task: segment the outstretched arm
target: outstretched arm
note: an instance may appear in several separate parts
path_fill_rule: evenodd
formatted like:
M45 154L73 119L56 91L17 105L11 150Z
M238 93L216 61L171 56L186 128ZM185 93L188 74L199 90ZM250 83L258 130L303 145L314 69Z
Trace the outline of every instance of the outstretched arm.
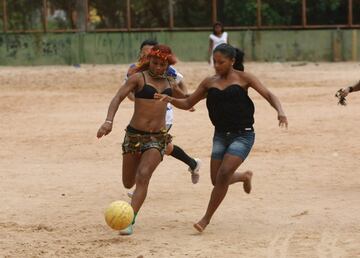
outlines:
M182 79L178 84L179 88L185 93L185 97L187 97L191 95L188 92L187 87ZM188 111L193 112L196 110L194 106L189 109L188 110Z
M351 92L360 91L360 80L358 83L352 86L347 87L340 90L339 92L341 97L345 97Z
M209 78L206 78L206 79L202 81L196 90L190 95L186 98L182 98L182 99L171 97L167 95L155 93L154 98L159 100L162 101L169 102L175 106L175 107L186 110L190 109L192 107L202 99L206 96L208 81L209 83Z
M138 81L138 75L134 75L129 78L126 82L126 83L121 86L116 94L111 101L108 110L105 122L102 124L97 133L97 137L99 138L110 133L112 129L113 120L120 104L123 100L130 92L136 88Z
M285 126L286 128L288 127L288 123L287 118L282 108L282 106L278 98L259 81L256 77L252 75L247 73L246 75L250 86L251 87L257 91L260 95L268 101L273 108L277 111L278 115L279 126L281 127Z
M353 89L353 91L360 91L360 80L357 84L352 87Z

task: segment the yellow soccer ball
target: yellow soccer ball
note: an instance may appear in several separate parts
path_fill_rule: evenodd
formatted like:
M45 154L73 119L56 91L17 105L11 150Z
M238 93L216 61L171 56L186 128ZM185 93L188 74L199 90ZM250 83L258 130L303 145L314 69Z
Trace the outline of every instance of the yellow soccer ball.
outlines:
M106 222L112 229L119 230L125 229L127 227L132 223L134 216L134 212L130 204L124 201L113 201L108 207L105 211L105 220Z

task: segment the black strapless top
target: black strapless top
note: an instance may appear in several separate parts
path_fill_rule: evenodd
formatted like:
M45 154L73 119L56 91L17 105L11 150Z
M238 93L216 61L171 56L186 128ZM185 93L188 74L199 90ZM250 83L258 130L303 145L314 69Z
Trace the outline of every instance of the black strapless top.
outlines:
M144 84L143 88L139 91L135 93L135 98L152 99L154 98L154 94L159 92L157 90L155 87L148 84L146 82L144 73L142 73L144 80ZM167 88L160 94L165 94L169 96L172 96L172 88L170 87L168 88ZM169 84L170 86L170 82L168 80Z
M239 85L233 83L223 90L213 87L208 89L206 104L208 109L208 113L211 121L214 126L216 131L221 132L236 132L240 130L244 130L247 128L252 128L254 121L254 117L253 117L255 109L254 105L252 101L249 97L247 91Z

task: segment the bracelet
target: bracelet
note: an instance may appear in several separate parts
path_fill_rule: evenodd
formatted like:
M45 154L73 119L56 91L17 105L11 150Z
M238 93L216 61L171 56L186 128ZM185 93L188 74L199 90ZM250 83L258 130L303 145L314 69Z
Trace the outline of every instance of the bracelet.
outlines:
M112 123L114 122L110 120L106 120L105 123L113 124Z
M354 90L352 86L349 87L349 92L353 92L353 90Z

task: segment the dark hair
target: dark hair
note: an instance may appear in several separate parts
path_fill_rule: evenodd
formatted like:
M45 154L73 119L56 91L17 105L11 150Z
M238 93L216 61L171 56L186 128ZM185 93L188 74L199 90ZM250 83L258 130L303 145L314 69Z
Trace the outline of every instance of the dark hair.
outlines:
M158 44L157 40L149 39L147 39L143 41L140 46L140 51L145 45L154 46Z
M213 25L213 34L216 35L215 28L216 26L220 26L221 28L221 33L225 32L224 31L224 27L222 23L220 22L215 22Z
M244 64L243 66L244 58L244 52L237 48L231 46L231 45L224 43L222 44L221 44L214 49L213 53L218 52L219 52L225 56L226 57L232 59L233 59L234 57L235 61L233 65L233 68L240 71L244 71Z
M243 66L244 60L244 54L245 56L244 52L237 48L235 48L236 52L235 61L233 65L233 68L240 71L244 71L244 64Z

